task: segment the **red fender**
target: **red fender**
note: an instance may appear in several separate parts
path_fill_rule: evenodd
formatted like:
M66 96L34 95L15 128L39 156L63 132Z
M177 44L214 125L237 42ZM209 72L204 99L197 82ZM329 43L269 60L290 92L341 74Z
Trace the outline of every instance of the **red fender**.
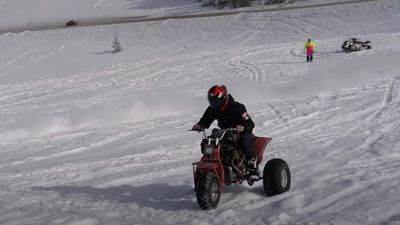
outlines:
M220 152L220 146L218 146L216 150L214 152L212 156L212 159L208 159L207 157L203 156L200 161L193 163L192 162L193 167L193 171L195 186L196 188L196 171L198 170L204 173L210 172L215 174L217 176L219 183L219 188L222 193L225 178L224 175L224 169L222 161L221 163Z
M257 163L258 166L262 161L264 152L267 145L272 139L273 138L263 137L256 137L255 142L254 140L253 145L256 151Z

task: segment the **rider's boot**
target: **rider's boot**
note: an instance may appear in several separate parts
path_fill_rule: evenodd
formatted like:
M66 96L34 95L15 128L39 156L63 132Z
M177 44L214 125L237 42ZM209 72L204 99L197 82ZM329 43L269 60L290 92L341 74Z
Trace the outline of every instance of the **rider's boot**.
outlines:
M251 158L253 159L247 160L248 180L254 181L259 180L260 174L259 176L259 171L256 165L256 158Z

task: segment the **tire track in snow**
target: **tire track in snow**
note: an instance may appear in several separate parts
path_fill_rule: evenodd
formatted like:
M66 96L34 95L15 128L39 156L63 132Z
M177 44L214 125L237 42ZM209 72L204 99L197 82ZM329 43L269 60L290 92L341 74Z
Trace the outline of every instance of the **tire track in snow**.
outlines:
M373 129L371 133L367 137L364 142L360 146L361 149L365 149L371 147L372 147L382 139L389 134L398 127L400 127L400 121L389 121L391 130L384 127L389 123L382 122L387 118L391 118L385 115L393 115L393 113L398 113L398 107L400 103L400 76L392 79L388 82L382 103L379 109L367 122L374 125L374 122L380 125Z
M384 20L378 23L373 24L369 24L359 29L362 30L366 30L368 28L380 27L387 23L392 21L393 20L399 19L397 18L400 17L400 14L389 18L389 19Z
M371 122L381 116L384 112L385 111L397 106L396 102L400 101L400 76L392 79L388 81L386 87L382 102L381 103L380 107L376 112L373 117L369 118L368 122ZM397 92L394 91L397 90Z
M305 36L307 36L311 30L312 30L316 28L317 28L317 26L309 22L306 21L308 20L300 20L296 21L299 22L309 26L309 28L304 31L302 30L300 31L303 31Z
M292 28L297 31L304 36L307 36L308 32L307 34L308 29L307 31L303 31L303 29L299 28L299 26L298 25L294 25L290 23L286 22L281 22L280 19L283 20L285 20L281 18L277 18L277 20L275 22L278 24L282 24L287 26L288 27ZM295 22L297 22L299 21L310 26L311 28L315 28L315 26L310 24L303 21L298 20L300 19L295 19ZM294 19L289 17L290 18L285 17L286 21L289 20ZM292 33L286 33L284 34L291 35L295 35ZM284 30L286 29L281 29Z
M14 69L1 73L0 72L0 77L2 77L6 75L19 70L35 63L39 61L57 53L58 52L63 50L65 46L63 43L62 46L55 50L34 60L32 60L32 61L22 65Z
M37 48L33 49L32 49L26 52L21 55L14 58L10 60L0 67L0 69L3 68L4 68L18 60L18 59L22 59L24 57L37 50Z
M278 116L279 120L283 121L283 122L287 123L287 119L285 118L284 117L280 111L279 109L271 104L267 104L268 107Z
M239 50L236 51L232 54L236 55L240 55L238 57L234 57L226 62L231 65L237 64L244 69L250 72L250 76L253 81L259 82L261 81L260 70L249 63L245 63L240 56L244 45L258 35L260 31L264 31L265 30L267 25L271 23L271 18L268 18L259 29L254 30L252 35L248 37L242 42L239 45ZM246 56L252 53L245 53ZM249 28L245 27L243 28L247 29ZM250 32L251 30L247 31Z
M333 141L328 141L321 147L326 148L335 149L330 151L322 157L326 164L323 168L316 169L308 175L312 176L316 176L319 174L323 176L324 171L340 167L346 167L351 160L359 157L373 150L372 146L388 134L400 126L400 122L394 123L389 121L385 121L390 123L390 128L382 127L382 124L385 124L384 120L391 117L385 117L386 114L390 113L389 109L398 106L392 103L392 99L396 99L400 98L397 94L393 96L393 90L396 86L397 81L393 80L389 81L381 98L381 102L377 103L364 109L366 118L361 121L350 129L335 137ZM368 131L368 135L359 135L364 134Z
M241 66L243 68L249 71L251 75L253 81L259 82L261 81L260 76L260 70L248 63L242 62L244 61L240 59L238 62ZM246 43L253 39L256 35L257 36L260 31L261 30L265 30L266 25L270 23L270 19L269 17L265 23L264 23L260 29L255 31L252 36L251 36L240 44L241 47ZM237 54L240 55L239 51ZM247 57L247 54L246 55Z
M250 76L250 79L257 82L261 81L260 70L251 64L249 63L243 62L243 59L238 52L233 53L239 55L239 56L234 57L226 61L226 63L234 67L237 66L243 69L244 71L249 72ZM252 54L250 53L246 53L245 55Z
M15 186L23 186L42 181L49 180L53 181L48 185L55 185L67 177L72 182L96 183L101 186L115 186L152 180L180 173L187 174L188 162L194 161L195 156L193 153L193 148L185 145L154 149L145 153L132 153L124 156L101 160L78 163L73 162L65 164L57 165L50 167L37 169L27 172L22 176L18 174L4 174L0 180L6 182L12 179ZM64 178L60 178L60 173L65 174ZM178 158L175 156L179 154ZM79 175L86 174L83 176Z
M291 110L295 117L296 116L297 116L300 111L301 116L303 117L309 115L306 113L295 104L288 100L286 100L286 103L289 104L292 109L293 110Z
M238 62L241 67L250 72L251 78L251 80L258 82L262 81L261 80L260 77L260 73L259 69L258 69L255 67L251 66L251 64L243 62L244 61L240 60Z
M297 118L290 119L290 126L279 122L278 127L274 126L271 126L271 122L268 122L269 130L273 132L276 137L283 136L289 142L301 141L302 139L311 137L313 139L321 143L321 149L331 149L334 150L325 152L320 149L315 152L320 160L307 166L326 161L326 165L323 167L316 167L315 170L307 172L310 177L321 176L325 176L326 170L335 169L337 163L341 164L346 162L350 159L352 159L351 154L357 151L352 149L347 151L346 149L342 152L345 145L341 145L350 139L346 136L359 133L363 134L363 131L358 131L347 133L347 127L352 128L346 125L351 121L357 121L364 122L366 117L373 115L377 108L375 98L371 99L367 98L366 101L357 102L358 106L356 108L360 109L360 112L352 110L347 110L343 111L342 108L335 105L341 105L344 103L338 102L331 104L323 104L328 107L326 110L309 111L308 117L299 115ZM276 106L272 106L273 110L280 120L285 121L282 115L282 107L278 110ZM284 114L293 109L284 107ZM304 103L304 107L311 109L307 107L308 103ZM347 155L350 157L341 157L341 155ZM323 131L328 131L329 136ZM316 107L314 103L311 108ZM358 144L363 144L359 141L358 139ZM336 97L332 100L338 100ZM282 103L286 103L285 99ZM301 171L301 168L296 168ZM348 100L345 98L341 100ZM328 129L327 127L332 127Z
M248 30L241 33L242 34L237 35L234 37L214 47L214 49L223 47L230 43L235 42L237 40L241 40L239 39L246 35L252 32L250 29L246 28L244 29Z
M180 49L175 52L175 54L178 53L183 50L187 49L188 47L180 43L179 44L179 40L172 40L168 38L160 36L160 35L149 34L150 37L156 37L162 40L166 40L165 41L170 43L171 44L175 45L181 48L182 49ZM164 46L158 49L155 49L158 51L165 48L165 47L169 47L164 45Z
M252 28L254 29L249 31L253 31L253 34L247 38L245 39L247 40L245 40L239 44L241 49L246 43L248 43L250 41L260 33L260 31L264 31L266 30L266 26L271 24L271 18L269 18L271 17L267 18L265 22L264 22L260 28ZM247 27L243 26L245 29L249 29Z
M108 3L107 5L103 6L101 6L105 0L99 0L94 6L94 8L106 8L112 5L114 3Z
M290 54L293 56L298 57L305 58L305 54L302 54L298 53L297 49L299 49L299 47L294 47L290 50Z
M16 165L23 164L34 161L49 160L57 158L64 157L91 150L98 147L103 146L130 135L130 133L121 133L121 134L110 136L112 137L105 138L101 141L85 146L79 147L72 149L64 151L58 152L44 156L40 156L28 157L28 158L24 160L20 160L13 163L12 164L12 165Z
M365 199L365 196L362 194L369 191L374 192L371 187L380 184L384 182L398 178L400 175L399 171L395 173L390 175L372 179L364 181L353 181L352 177L346 178L346 177L339 180L333 180L327 181L326 188L332 188L337 189L337 193L331 194L325 197L320 195L320 199L314 199L310 204L306 204L302 207L301 211L300 218L295 218L301 221L306 221L306 216L311 214L322 210L326 210L331 207L340 208L346 200L357 198ZM311 192L316 191L312 189L321 189L321 184L310 188L306 188L307 192ZM304 190L301 192L304 193Z
M399 102L400 100L400 76L396 76L398 77L393 78L391 82L390 90L391 96L391 101L395 102Z
M363 143L367 143L371 140L366 140L357 147L346 149L346 146L335 146L339 149L332 148L334 155L345 155L343 162L341 157L326 157L326 160L316 157L318 161L312 162L308 165L308 171L304 172L307 176L301 177L306 181L296 182L302 180L297 177L293 183L296 184L291 191L283 195L284 197L272 205L286 206L293 205L289 208L293 208L297 211L290 214L290 221L307 221L306 215L310 216L314 214L321 215L321 212L331 212L337 210L340 215L346 214L343 205L347 206L352 204L353 199L355 202L366 201L370 202L388 195L383 193L366 199L365 193L375 194L375 190L374 186L393 181L400 175L396 168L389 168L384 165L394 165L386 162L383 157L375 160L367 156L368 167L360 169L352 164L356 160L364 153L357 148L363 148ZM394 90L389 95L390 91L386 91L381 97L383 104L390 95L391 102L396 101L400 97L395 93L398 88L392 85L393 82L389 82L387 90ZM261 201L248 203L252 209L261 208L269 204ZM385 169L389 169L382 176L376 177L368 174L376 171L380 174ZM293 171L293 176L296 177L296 174L302 174L299 169L295 167ZM376 102L372 106L376 111L379 106L380 100L377 107ZM374 111L370 110L368 119L374 115ZM363 133L362 126L359 130L352 133ZM318 174L314 174L313 168L322 172ZM375 130L376 133L383 134L381 130ZM365 104L361 104L358 108L362 109ZM384 168L377 168L376 164ZM307 180L308 175L310 176L310 180ZM390 103L390 108L394 105ZM322 141L318 137L316 140ZM334 214L331 219L335 219ZM340 163L339 166L335 163ZM323 121L321 117L319 120ZM384 129L383 131L389 131Z
M98 8L98 7L103 1L104 0L99 0L94 6L94 8Z
M400 76L397 76L394 81L396 82L396 85L393 85L396 87L397 93L395 94L396 98L395 96L394 102L398 105L400 104Z
M187 163L197 160L200 156L197 142L195 143L190 139L183 142L169 140L171 139L182 140L181 134L171 134L170 130L162 133L164 141L156 140L148 137L158 136L159 132L159 128L152 128L147 133L147 137L139 134L134 136L131 142L134 143L132 151L127 152L119 157L115 153L108 157L101 157L100 160L96 160L95 153L89 160L78 162L72 158L65 163L60 163L58 160L53 160L53 156L57 155L57 152L49 157L45 156L42 160L58 161L57 163L43 167L48 162L41 162L41 166L37 169L32 169L21 174L10 173L0 177L1 183L8 183L14 187L12 192L16 193L20 190L24 190L32 186L39 186L43 183L47 186L54 186L65 185L65 179L68 183L79 184L96 184L96 187L103 187L134 184L158 180L161 182L167 177L175 177L181 173L180 179L185 179L184 182L188 184L188 190L191 194L192 177L188 170L192 167ZM113 141L112 139L119 139L131 136L132 133L126 131L119 134L111 133L104 137L106 142ZM181 130L181 127L175 127L187 121L174 121L173 123L166 121L161 126L172 127L177 130ZM141 153L135 151L135 149L149 144L152 146L149 151ZM91 142L95 145L103 145L108 143ZM68 154L74 154L80 152L68 152ZM168 145L170 141L177 144ZM132 130L127 126L124 130ZM157 144L153 145L154 140ZM98 147L96 146L87 146L90 147ZM62 154L65 152L58 152Z

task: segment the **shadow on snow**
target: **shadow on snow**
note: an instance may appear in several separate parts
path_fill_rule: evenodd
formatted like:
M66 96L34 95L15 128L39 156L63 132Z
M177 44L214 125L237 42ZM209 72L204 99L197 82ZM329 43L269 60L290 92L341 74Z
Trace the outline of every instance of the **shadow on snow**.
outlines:
M151 184L143 186L138 186L136 187L128 185L124 185L113 187L103 188L99 188L88 186L64 186L44 187L36 186L31 188L32 190L45 191L52 191L59 192L62 197L70 197L74 195L86 195L94 200L99 201L111 200L120 203L135 203L142 207L147 207L156 209L171 210L177 210L186 209L199 210L199 209L195 200L195 194L191 186L187 185L173 186L166 183L159 184Z

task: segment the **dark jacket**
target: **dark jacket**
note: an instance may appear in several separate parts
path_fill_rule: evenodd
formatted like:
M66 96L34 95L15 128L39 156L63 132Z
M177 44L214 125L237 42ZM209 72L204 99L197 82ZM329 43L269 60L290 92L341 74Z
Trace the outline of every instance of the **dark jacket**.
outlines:
M204 113L200 120L197 124L204 128L209 128L212 123L213 123L215 119L218 121L218 125L221 129L230 128L236 128L237 125L243 125L245 128L245 132L252 132L254 127L254 123L248 114L246 109L244 105L240 103L235 101L231 95L229 95L228 105L226 107L222 112L213 109L209 106Z

